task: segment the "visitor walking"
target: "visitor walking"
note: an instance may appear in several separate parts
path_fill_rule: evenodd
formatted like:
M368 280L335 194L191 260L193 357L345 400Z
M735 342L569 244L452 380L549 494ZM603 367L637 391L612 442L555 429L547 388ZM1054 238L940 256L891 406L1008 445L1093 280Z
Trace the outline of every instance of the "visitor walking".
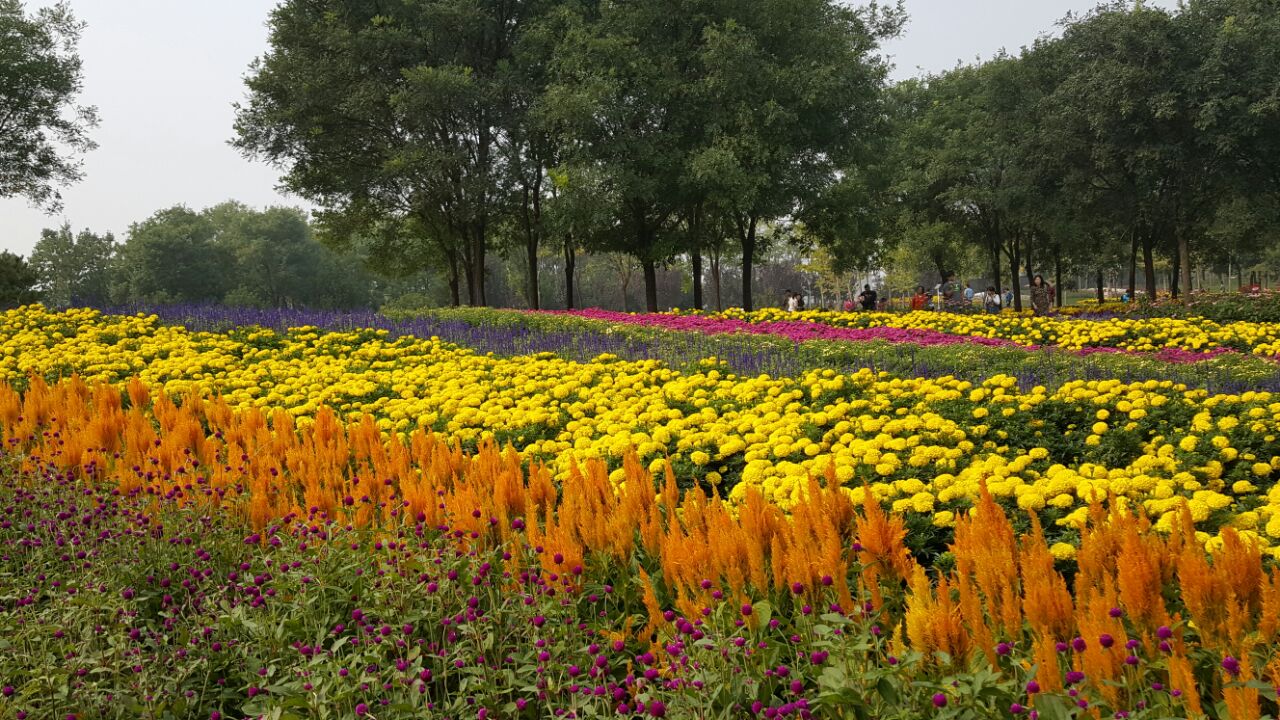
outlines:
M1055 292L1053 286L1046 283L1042 275L1037 274L1033 278L1030 289L1032 309L1036 315L1047 315L1051 313L1055 297Z
M971 307L973 304L975 292L970 283L965 283L964 294L965 305Z
M799 309L799 295L787 289L786 294L786 309L790 312L797 312Z

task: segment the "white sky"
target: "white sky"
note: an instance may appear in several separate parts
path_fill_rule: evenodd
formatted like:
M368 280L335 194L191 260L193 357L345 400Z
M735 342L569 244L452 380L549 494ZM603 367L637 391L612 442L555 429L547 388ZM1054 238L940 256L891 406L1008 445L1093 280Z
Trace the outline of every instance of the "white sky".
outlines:
M80 46L85 76L83 102L98 106L102 124L92 133L100 147L85 158L85 180L63 191L63 214L51 217L18 199L0 199L0 248L27 255L43 228L70 222L74 228L114 232L120 240L131 224L162 208L183 203L197 210L232 198L254 206L302 203L276 193L277 174L270 167L245 160L226 143L232 135L232 103L244 97L242 78L251 60L266 50L266 19L277 0L69 0L77 16L88 23ZM1003 48L1014 51L1055 27L1055 22L1069 11L1082 12L1097 4L1092 0L906 0L911 19L903 35L886 46L896 64L895 78L904 78L989 56ZM28 8L51 4L50 0L28 0ZM1173 6L1174 0L1159 0L1153 4Z

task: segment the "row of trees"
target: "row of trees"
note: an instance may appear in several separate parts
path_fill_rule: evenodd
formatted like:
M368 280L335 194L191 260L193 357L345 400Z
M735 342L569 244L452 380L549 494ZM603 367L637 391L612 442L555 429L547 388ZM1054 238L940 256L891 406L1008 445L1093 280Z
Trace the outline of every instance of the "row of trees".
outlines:
M931 265L939 276L977 256L990 283L1012 286L1021 307L1020 278L1043 272L1062 289L1062 274L1086 268L1100 276L1108 267L1127 266L1129 291L1156 294L1156 268L1162 257L1173 263L1173 293L1191 289L1193 264L1249 266L1276 243L1280 169L1280 10L1269 0L1193 0L1172 11L1119 1L1064 21L1061 37L1040 40L1020 53L889 87L878 43L899 31L902 12L872 5L853 11L828 0L794 2L675 0L659 3L568 1L441 0L411 4L292 0L272 15L271 51L251 70L249 103L239 109L237 145L282 167L287 187L319 204L326 240L403 273L438 266L449 276L453 302L487 303L485 259L494 248L520 248L527 259L524 297L538 307L540 259L549 243L563 253L565 304L572 307L575 257L583 250L627 252L641 267L648 309L657 309L658 269L679 264L690 268L694 304L704 306L705 262L718 281L727 247L740 258L741 305L752 307L753 266L766 244L761 232L819 254L839 272L874 267Z
M1126 2L1106 5L1081 18L1067 18L1060 38L1042 40L1021 52L921 80L901 83L889 92L896 124L894 149L888 160L892 181L884 197L883 236L932 259L938 267L954 267L967 252L977 251L988 260L988 275L997 282L1039 272L1051 278L1076 268L1097 272L1100 293L1104 269L1126 268L1128 291L1156 295L1156 266L1162 255L1172 264L1172 294L1192 290L1193 265L1208 265L1216 272L1260 262L1280 246L1280 49L1280 6L1264 0L1191 0L1174 12Z
M75 233L69 225L43 231L31 254L26 273L12 273L10 304L37 299L58 307L73 305L105 306L138 303L219 303L272 307L301 306L327 308L367 307L372 304L379 285L358 259L340 256L314 240L306 214L293 208L251 209L238 203L229 202L198 212L180 206L162 210L131 227L123 244L110 235L85 230Z
M263 307L364 308L388 305L413 308L443 305L450 301L446 278L437 268L394 280L368 271L362 258L339 254L316 241L308 217L301 210L278 207L256 210L232 201L197 212L180 206L162 210L131 227L122 243L112 235L83 230L76 232L68 225L43 231L28 260L8 253L0 257L0 308L38 301L55 307L179 303L211 303ZM623 253L586 253L578 257L574 275L575 296L585 306L635 310L644 306L642 270L634 258ZM776 302L792 289L821 292L822 273L786 243L775 243L756 270L756 285ZM489 256L486 271L491 302L505 306L528 306L524 259L510 250ZM658 291L671 303L687 307L693 302L688 264L676 263L656 271ZM542 252L538 260L540 274L551 274L558 281L542 283L543 303L554 304L563 293L563 258L558 252ZM714 290L710 304L720 307L739 304L738 285ZM736 282L739 262L727 256L725 277Z
M867 205L868 177L860 170L883 144L885 64L877 43L899 31L900 10L872 5L854 10L831 0L668 0L633 4L587 0L429 0L411 3L352 0L285 0L271 15L270 51L250 69L248 102L238 109L236 145L281 167L287 188L319 205L322 237L333 246L361 254L384 272L410 273L441 266L448 278L453 302L488 303L487 258L497 248L520 248L525 258L528 305L539 306L539 258L549 244L564 256L565 304L573 306L575 265L581 251L626 253L639 265L648 309L658 309L658 270L681 257L691 265L693 303L703 305L704 262L718 279L727 245L734 245L741 262L741 305L752 306L753 264L763 251L762 228L770 221L805 224L807 237L824 241L859 238L859 208Z
M753 306L760 260L795 255L809 273L767 274L812 282L827 296L870 268L883 268L894 288L958 269L1020 295L1021 279L1042 272L1061 290L1064 276L1087 272L1102 280L1124 267L1129 293L1156 294L1158 268L1170 267L1174 294L1191 290L1195 267L1226 275L1280 259L1280 10L1272 0L1187 0L1174 11L1117 1L1062 22L1062 32L1018 52L891 86L879 44L901 30L902 8L871 5L853 10L833 0L663 0L644 4L581 0L285 0L271 15L270 50L248 73L249 98L237 111L234 142L244 153L279 165L285 187L318 205L313 243L306 219L292 211L223 206L198 213L176 207L132 228L126 244L63 230L46 237L33 269L58 302L74 297L331 305L377 303L395 289L444 285L444 302L572 306L599 301L616 277L626 307L634 271L649 310L663 304ZM74 47L81 27L62 4L26 16L18 0L0 0L6 71L0 78L0 196L20 195L53 209L58 186L80 177L76 152L88 149L96 112L76 104L82 77ZM83 270L82 256L111 269L103 276Z

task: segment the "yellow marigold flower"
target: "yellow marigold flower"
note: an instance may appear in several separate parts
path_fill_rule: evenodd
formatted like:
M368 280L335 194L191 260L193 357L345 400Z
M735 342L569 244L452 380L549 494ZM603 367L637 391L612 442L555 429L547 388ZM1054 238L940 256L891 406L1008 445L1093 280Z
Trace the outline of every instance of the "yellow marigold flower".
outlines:
M1075 547L1067 543L1061 542L1053 544L1049 549L1051 554L1055 559L1065 561L1075 559L1077 551Z

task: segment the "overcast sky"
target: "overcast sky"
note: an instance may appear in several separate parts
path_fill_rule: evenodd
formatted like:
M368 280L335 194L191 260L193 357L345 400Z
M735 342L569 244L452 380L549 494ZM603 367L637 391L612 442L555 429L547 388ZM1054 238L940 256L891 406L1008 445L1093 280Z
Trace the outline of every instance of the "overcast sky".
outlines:
M265 50L267 15L277 0L69 0L76 14L88 24L81 45L85 76L84 102L98 106L102 122L93 134L100 147L85 158L85 181L64 190L63 214L51 217L17 199L0 199L0 248L26 255L43 229L69 222L78 230L111 231L121 240L130 225L163 208L182 203L197 210L232 198L254 206L301 203L276 192L277 175L270 167L243 159L227 142L232 133L232 103L243 98L242 78L250 61ZM1069 11L1082 12L1097 4L1092 0L906 0L911 20L902 36L888 44L898 78L947 69L958 62L988 57L1002 48L1014 51L1055 27L1055 22ZM45 0L28 0L28 7L52 4ZM1154 4L1171 6L1174 0L1163 0Z

